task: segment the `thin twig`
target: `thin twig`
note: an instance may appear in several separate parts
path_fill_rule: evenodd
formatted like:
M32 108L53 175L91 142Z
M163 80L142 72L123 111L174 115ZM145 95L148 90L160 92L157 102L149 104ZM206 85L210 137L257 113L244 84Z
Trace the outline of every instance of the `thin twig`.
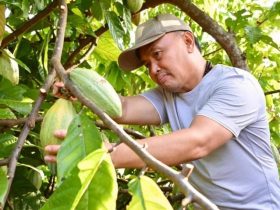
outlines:
M144 135L139 132L128 128L124 128L124 131L132 136L137 139L142 139L146 138ZM95 125L102 129L104 130L105 129L109 129L108 126L104 125L104 123L98 121L94 123L97 124Z
M0 126L11 127L17 125L23 124L29 119L27 118L20 118L18 119L1 119L0 122ZM38 122L38 121L42 121L43 117L39 116L40 117L36 117L35 121Z
M265 95L269 95L277 93L280 93L280 89L278 90L269 91L265 92Z
M3 158L5 159L1 159L0 162L0 166L8 165L9 162L9 158Z

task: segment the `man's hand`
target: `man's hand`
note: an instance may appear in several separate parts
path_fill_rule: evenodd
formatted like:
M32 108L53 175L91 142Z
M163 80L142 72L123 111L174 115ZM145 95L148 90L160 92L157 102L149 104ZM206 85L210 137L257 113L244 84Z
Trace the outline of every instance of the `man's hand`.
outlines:
M64 83L60 81L57 81L53 84L52 89L52 94L57 97L61 97L62 93L62 89L64 88Z
M56 161L56 157L60 148L60 145L48 145L44 148L46 156L45 154L44 159L44 160L49 163L55 163ZM64 139L66 135L67 131L68 130L62 129L60 130L56 130L54 133L55 136L61 139Z

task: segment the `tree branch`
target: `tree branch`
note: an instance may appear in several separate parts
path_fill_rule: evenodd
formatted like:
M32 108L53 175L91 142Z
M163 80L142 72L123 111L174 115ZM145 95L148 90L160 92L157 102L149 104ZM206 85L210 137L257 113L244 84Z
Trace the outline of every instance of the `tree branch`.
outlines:
M151 0L146 0L145 4L144 4L142 9L158 6L160 4L165 3L169 3L177 6L196 22L201 26L203 30L210 34L221 46L225 50L229 57L233 66L241 68L248 71L249 69L247 65L245 57L240 49L237 44L233 33L226 32L221 26L208 15L197 7L197 6L193 4L191 0L159 0L155 1Z
M124 127L124 131L132 136L137 139L142 139L146 138L145 136L138 132L131 129L125 128ZM95 125L102 129L109 129L109 127L100 122L96 122L95 124L97 124Z
M48 16L57 6L59 2L58 0L55 0L50 4L43 10L31 19L30 20L26 22L12 33L7 36L2 40L1 49L5 48L8 44L14 40L22 34L31 28L35 25L40 21Z
M265 95L269 95L277 93L280 93L280 89L278 90L269 91L265 92Z
M25 140L29 133L32 128L34 127L38 112L42 103L46 96L46 94L52 85L54 81L55 75L56 77L56 72L52 69L49 74L45 83L41 89L40 90L40 94L38 99L37 99L28 119L25 123L22 131L21 132L16 145L15 149L14 149L10 158L8 169L8 188L4 196L3 201L3 209L7 199L8 195L12 184L16 168L16 164L20 154L22 148L24 144ZM62 54L64 34L66 26L67 14L67 6L65 2L66 1L61 0L60 3L60 17L58 29L58 33L57 40L55 44L54 52L53 57L56 57L56 59L60 59Z
M16 125L23 124L29 119L27 118L22 118L18 119L0 119L0 126L11 127ZM38 121L42 121L43 117L39 116L40 117L36 117L35 121L38 122Z
M9 158L3 158L5 159L1 159L0 162L0 166L8 165L9 161ZM1 205L0 208L1 210Z
M66 73L64 68L58 59L54 57L51 61L58 74L62 80L66 88L71 91L72 94L82 103L93 111L105 124L107 126L119 136L121 141L123 142L135 152L148 166L161 173L174 182L184 194L187 197L191 199L207 209L219 209L204 196L190 185L190 184L181 173L178 172L164 164L155 158L144 149L142 144L141 145L135 141L125 132L121 126L120 126L114 121L106 114L102 111L93 103L87 99L82 96L80 92L68 77Z

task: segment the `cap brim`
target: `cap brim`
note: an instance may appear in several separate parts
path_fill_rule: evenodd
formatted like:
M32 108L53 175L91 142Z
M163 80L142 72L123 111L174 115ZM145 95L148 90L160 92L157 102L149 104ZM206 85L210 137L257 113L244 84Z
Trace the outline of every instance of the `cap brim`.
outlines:
M152 37L151 38L144 41L126 50L121 53L118 59L119 67L125 71L130 71L138 68L142 66L143 64L143 62L138 58L135 51L142 47L155 41L165 35L165 33L162 33L162 34Z

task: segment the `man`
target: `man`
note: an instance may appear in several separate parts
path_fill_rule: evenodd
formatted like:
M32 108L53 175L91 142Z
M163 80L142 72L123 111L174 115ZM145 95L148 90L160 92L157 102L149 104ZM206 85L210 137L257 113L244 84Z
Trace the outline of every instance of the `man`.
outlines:
M255 78L247 72L236 68L219 65L213 67L204 59L195 43L195 39L188 25L173 15L165 14L156 17L138 26L136 33L136 43L133 47L121 53L119 60L119 64L122 69L129 71L144 65L148 68L151 78L158 84L157 88L137 96L122 97L123 116L117 119L117 122L125 124L157 124L170 123L173 132L167 135L157 136L138 141L139 143L148 145L147 150L158 159L169 165L175 165L191 161L195 168L190 178L190 182L221 209L275 210L280 208L280 187L277 167L270 148L270 139L268 123L266 119L265 100L262 90ZM120 144L110 155L116 168L131 167L144 167L144 162L124 144ZM50 146L45 149L51 154L44 158L48 161L54 161L54 156L59 147ZM57 135L65 136L65 132Z

